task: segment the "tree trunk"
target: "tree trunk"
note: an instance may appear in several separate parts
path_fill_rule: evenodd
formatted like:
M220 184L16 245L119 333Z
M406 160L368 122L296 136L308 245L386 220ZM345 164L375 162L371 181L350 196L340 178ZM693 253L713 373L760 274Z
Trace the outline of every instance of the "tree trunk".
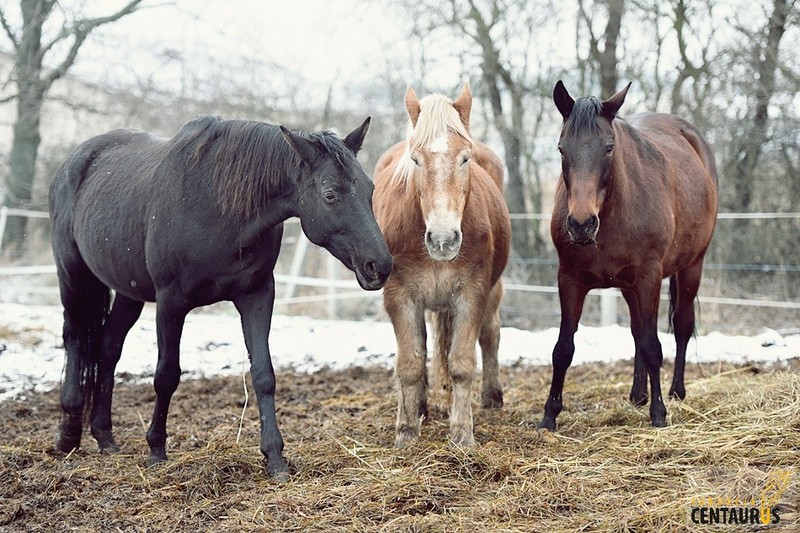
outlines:
M768 106L775 90L775 75L778 64L779 45L784 33L788 14L794 1L782 0L774 0L774 10L769 20L765 46L762 53L756 54L758 61L753 88L756 98L752 120L730 164L731 170L729 174L735 193L728 207L733 210L749 211L752 207L755 172L763 145L767 140Z

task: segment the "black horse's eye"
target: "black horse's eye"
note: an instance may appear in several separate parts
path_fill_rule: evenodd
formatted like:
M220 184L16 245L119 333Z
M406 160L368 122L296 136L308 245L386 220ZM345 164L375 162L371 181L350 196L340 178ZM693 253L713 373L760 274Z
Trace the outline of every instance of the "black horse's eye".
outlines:
M562 158L564 157L564 153L562 147L560 145L556 147L559 153Z
M334 191L329 189L323 192L323 196L324 200L328 203L332 203L336 201L337 200L337 196L335 192Z

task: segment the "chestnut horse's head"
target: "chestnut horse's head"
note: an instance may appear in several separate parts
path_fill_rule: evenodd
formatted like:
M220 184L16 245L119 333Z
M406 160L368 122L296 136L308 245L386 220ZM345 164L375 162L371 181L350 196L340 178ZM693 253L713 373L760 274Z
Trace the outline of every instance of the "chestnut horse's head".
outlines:
M442 95L430 95L419 100L411 86L407 89L405 101L410 120L408 128L405 150L395 170L395 175L416 189L425 225L424 241L430 257L437 261L451 261L459 254L462 240L461 220L470 190L470 160L473 142L468 129L472 97L468 84L464 84L460 95L453 101Z
M605 101L592 97L581 97L574 101L560 80L554 88L553 99L564 120L558 146L562 162L562 178L566 187L568 213L566 223L568 233L573 242L580 245L586 245L595 242L600 226L600 213L614 174L615 137L612 123L626 96L630 83L623 89Z

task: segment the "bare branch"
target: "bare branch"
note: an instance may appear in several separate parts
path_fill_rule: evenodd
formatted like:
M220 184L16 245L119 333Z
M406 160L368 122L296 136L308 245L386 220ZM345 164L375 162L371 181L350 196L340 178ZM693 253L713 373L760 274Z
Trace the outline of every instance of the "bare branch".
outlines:
M42 54L51 48L55 43L72 35L75 39L67 55L61 63L44 77L43 82L43 86L45 89L50 87L55 80L63 76L73 64L80 48L83 44L91 31L100 26L117 20L137 10L137 6L143 0L132 0L116 12L108 16L76 21L70 28L65 28L57 35L55 39L42 48Z
M19 48L19 41L16 34L10 26L5 16L5 14L2 8L0 8L0 23L5 31L15 50Z

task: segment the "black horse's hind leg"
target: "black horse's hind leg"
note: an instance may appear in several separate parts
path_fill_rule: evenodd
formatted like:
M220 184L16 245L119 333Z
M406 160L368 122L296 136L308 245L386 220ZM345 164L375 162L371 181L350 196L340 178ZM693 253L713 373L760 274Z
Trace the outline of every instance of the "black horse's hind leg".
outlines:
M588 290L572 280L568 280L559 275L559 294L561 309L561 320L559 337L552 353L553 371L549 395L545 405L544 416L537 428L555 431L557 426L556 419L562 408L562 394L564 381L567 370L571 364L574 353L574 335L577 330L585 298Z
M633 382L629 398L632 404L638 407L646 405L648 400L647 371L643 355L639 348L639 343L635 342L634 367ZM637 296L634 291L626 289L622 291L624 297L629 307L631 323L631 331L635 341L641 336L641 327L639 306Z
M80 446L84 410L91 404L102 332L102 327L110 297L109 289L94 276L80 259L77 253L70 255L73 260L69 265L59 262L58 269L61 298L64 309L63 341L66 354L64 377L61 387L60 398L62 417L57 434L55 448L66 453Z
M166 448L166 441L167 437L166 424L170 401L179 384L181 371L180 367L179 354L180 341L187 310L171 306L171 302L182 299L180 295L157 295L156 323L158 344L158 360L155 372L154 383L156 398L152 420L146 436L151 452L148 464L152 465L167 459Z
M284 444L277 423L274 398L276 387L275 376L268 344L274 301L274 279L266 287L257 293L235 299L234 303L241 316L243 332L251 363L251 376L257 399L261 424L261 450L265 457L268 473L278 481L285 481L288 476L288 467L282 455Z
M90 425L92 434L97 441L101 452L115 452L119 450L112 433L111 409L115 369L120 357L125 337L140 315L144 304L143 302L131 299L117 293L104 327L101 359L98 369L95 394Z
M702 272L703 258L676 274L677 289L674 297L678 298L675 304L675 312L673 318L673 328L676 341L676 357L672 383L669 393L670 397L676 398L681 400L685 399L684 371L687 345L695 330L695 318L694 301L699 288Z

